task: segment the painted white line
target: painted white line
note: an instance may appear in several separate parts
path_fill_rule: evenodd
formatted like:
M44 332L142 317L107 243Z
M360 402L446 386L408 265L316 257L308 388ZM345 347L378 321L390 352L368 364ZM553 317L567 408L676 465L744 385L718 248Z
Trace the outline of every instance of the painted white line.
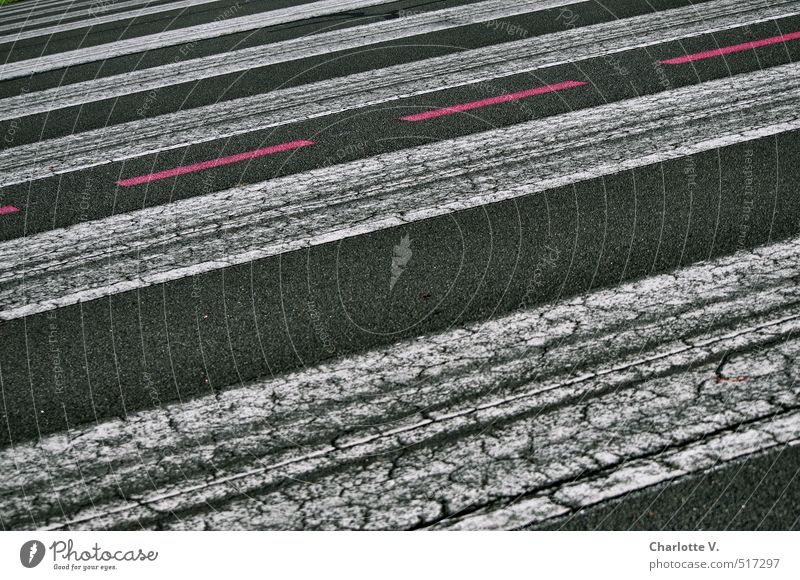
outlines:
M787 446L800 446L800 412L792 412L775 418L768 418L698 440L685 447L668 450L655 456L631 460L616 470L561 485L556 488L512 501L490 505L476 513L443 521L429 528L435 530L510 530L562 516L572 515L583 509L660 484L668 483L683 476L712 472L733 462L740 464L764 452L781 451ZM753 364L766 361L755 359Z
M565 4L567 0L523 0L509 4L508 0L488 0L483 2L328 32L204 57L53 88L6 99L0 100L0 119L6 119L120 96L186 82L248 70L254 68L351 49L470 24L494 20L527 12L541 10Z
M511 126L195 197L160 206L0 243L0 320L7 320L294 250L520 196L799 128L800 114L795 101L800 87L800 63L786 65Z
M72 12L65 15L54 16L26 21L24 25L26 29L15 34L0 36L0 43L11 43L26 39L52 35L57 33L81 29L103 24L155 14L162 12L183 9L218 1L219 0L184 0L106 15L102 15L111 9L131 7L142 3L135 0L130 2L123 2L113 6L102 4L97 8L91 8ZM79 21L60 22L65 16L71 19L78 17L90 17ZM0 31L17 28L19 25L0 26ZM45 24L56 21L56 24L39 28L29 29L40 24Z
M397 0L322 0L312 3L251 15L230 18L210 23L168 31L40 57L7 64L0 66L0 80L24 77L33 74L106 59L208 39L321 16L339 13L366 7L390 3Z
M8 16L9 20L22 20L23 22L32 18L47 15L58 20L70 17L70 14L77 10L89 7L96 6L98 11L112 11L119 8L123 3L119 0L109 0L102 2L102 6L98 6L98 0L41 1L37 3L26 0L3 8L3 15ZM158 4L160 0L128 0L124 3L131 6L152 5Z
M677 476L699 472L800 438L800 399L798 367L790 362L800 354L800 290L794 278L800 266L800 240L795 239L662 275L427 336L192 400L74 429L0 451L0 505L7 526L61 528L65 523L97 529L153 520L155 511L179 513L160 522L173 527L239 523L261 528L342 527L403 528L438 519L442 501L454 511L484 503L486 508L436 524L466 528L506 528L539 521ZM727 382L714 373L722 356L730 350L738 353L728 358L724 372L747 380ZM275 509L247 511L256 494ZM369 518L361 519L363 505L371 506ZM203 502L212 500L216 509L208 512ZM526 501L508 502L523 493Z
M720 30L765 18L768 13L759 8L750 14L756 20L742 19L740 0L724 0L689 9L599 25L531 39L380 69L131 122L0 151L0 187L217 139L380 103L388 103L403 98L570 62L691 36L709 30ZM107 87L100 85L101 93L94 93L82 84L76 85L83 94L73 94L69 86L63 89L69 93L35 93L0 101L0 110L11 118L72 102L105 98ZM800 9L800 2L787 3L787 10ZM145 78L136 81L144 87Z
M69 10L84 4L88 4L96 0L28 0L30 1L21 2L11 5L2 8L2 15L10 17L24 14L28 15L23 17L30 17L31 14L54 10L59 10L63 12L68 12Z

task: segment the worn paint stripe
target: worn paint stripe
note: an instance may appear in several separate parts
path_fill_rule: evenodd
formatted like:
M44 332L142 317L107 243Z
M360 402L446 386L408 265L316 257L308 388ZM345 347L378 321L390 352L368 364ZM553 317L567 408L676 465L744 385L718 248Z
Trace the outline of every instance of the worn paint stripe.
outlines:
M673 65L678 64L682 64L729 54L751 50L760 47L772 45L790 41L800 39L800 31L791 33L753 41L728 46L711 50L704 51L683 56L659 61L660 63Z
M549 35L547 44L536 38L386 68L177 112L59 138L0 151L0 187L145 155L321 116L515 74L534 71L540 68L654 44L719 29L756 22L743 19L738 0L722 0L679 11L610 23ZM15 106L0 100L0 110L14 117L45 103L15 97ZM761 7L750 15L757 20L774 12ZM54 103L62 102L58 95L50 95ZM792 8L800 7L800 2L792 1ZM97 93L89 98L102 98Z
M255 527L353 527L363 505L372 507L366 527L404 528L430 519L435 527L508 528L540 521L687 473L695 473L800 438L800 393L790 385L799 378L790 361L798 355L798 287L793 277L800 264L800 243L795 239L653 277L436 334L417 337L393 345L184 402L70 430L0 450L0 505L7 525L14 528L113 527L159 521L168 527L225 526L226 520ZM747 376L747 381L729 384L718 381L714 370L725 352L734 352L726 364L726 373ZM441 500L449 504L454 517L439 519ZM247 515L255 494L267 499ZM486 506L459 516L462 507ZM582 361L582 374L575 375L575 360Z
M286 252L507 199L800 128L796 96L800 88L800 62L587 109L309 171L182 200L176 202L0 243L0 319L6 320ZM454 166L470 168L466 174L454 170ZM453 176L443 182L441 174ZM226 248L221 260L219 247Z
M117 181L116 184L122 186L133 186L204 170L252 159L267 155L288 151L316 144L312 140L296 140L290 142L219 158L157 172L138 176Z
M588 84L582 81L573 81L571 80L558 83L515 92L502 95L450 106L444 108L436 109L416 114L400 117L401 120L408 121L421 121L472 110L479 108L505 103L534 96L581 86Z
M0 80L6 80L87 63L208 39L321 16L339 13L366 7L390 3L397 0L324 0L308 4L265 12L259 14L228 18L210 23L163 32L40 57L7 64L0 66Z

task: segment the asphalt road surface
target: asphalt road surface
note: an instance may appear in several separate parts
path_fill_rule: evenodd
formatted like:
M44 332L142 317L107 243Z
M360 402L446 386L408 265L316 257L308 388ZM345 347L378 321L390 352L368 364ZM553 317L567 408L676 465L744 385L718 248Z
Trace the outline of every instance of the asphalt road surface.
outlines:
M798 529L800 525L800 338L800 0L592 0L274 0L25 0L0 8L0 463L0 526L6 529Z

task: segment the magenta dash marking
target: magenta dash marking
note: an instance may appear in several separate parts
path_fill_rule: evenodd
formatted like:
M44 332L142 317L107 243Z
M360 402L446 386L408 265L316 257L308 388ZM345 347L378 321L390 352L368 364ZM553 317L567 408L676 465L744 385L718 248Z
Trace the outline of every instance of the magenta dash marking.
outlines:
M0 215L3 215L15 213L20 211L18 208L12 205L8 205L4 206L0 206Z
M800 31L791 33L739 44L691 54L679 57L657 61L663 64L682 64L690 62L743 51L756 48L793 40L800 39Z
M400 117L401 120L408 121L420 121L470 110L496 104L503 103L528 97L584 85L588 83L580 81L565 81L560 83L538 87L517 92L460 104L416 114Z
M117 185L126 186L132 186L198 171L230 164L271 154L295 149L316 144L310 140L296 140L290 142L224 157L153 173L122 180L116 182Z

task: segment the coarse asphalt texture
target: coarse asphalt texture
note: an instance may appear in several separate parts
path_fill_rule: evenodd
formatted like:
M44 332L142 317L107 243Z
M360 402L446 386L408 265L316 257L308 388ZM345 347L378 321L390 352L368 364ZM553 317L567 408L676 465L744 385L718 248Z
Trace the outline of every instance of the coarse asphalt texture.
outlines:
M711 0L504 1L500 0L111 2L25 1L0 8L0 460L13 475L0 486L0 524L4 528L210 528L797 529L800 513L799 388L794 362L800 184L800 2ZM627 396L640 403L607 443L600 428ZM719 439L718 460L709 464L673 458ZM586 427L583 448L566 449L562 430L574 419ZM675 417L656 428L646 422L662 413L644 393L658 393ZM115 489L108 477L137 467L149 475ZM626 475L624 490L606 491L638 460L652 476ZM514 320L516 341L479 340ZM730 381L717 371L731 357L744 369ZM208 499L186 482L227 490ZM693 423L679 425L682 405L698 411ZM585 391L566 392L582 381L598 382ZM737 435L748 429L757 434L758 446ZM528 433L531 457L517 448ZM387 441L380 451L366 452L374 440ZM687 358L669 359L688 343ZM220 430L205 417L213 408ZM691 398L681 390L702 383ZM542 450L565 449L557 459Z

